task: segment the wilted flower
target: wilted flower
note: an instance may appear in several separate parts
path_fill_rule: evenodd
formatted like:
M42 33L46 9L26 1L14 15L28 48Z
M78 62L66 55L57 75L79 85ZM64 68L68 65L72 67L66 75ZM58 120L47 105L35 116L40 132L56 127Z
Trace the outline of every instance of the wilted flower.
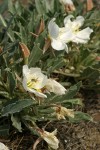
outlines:
M83 43L83 44L87 43L90 38L90 34L94 31L92 29L88 27L82 30L80 30L80 28L84 23L84 18L81 16L75 17L77 18L73 21L71 21L71 18L75 18L71 15L67 16L64 20L65 28L66 28L66 32L69 30L71 34L71 36L72 36L70 40L73 42L78 43Z
M53 108L55 111L54 115L55 113L56 115L58 120L62 119L66 119L65 116L68 116L74 118L74 110L72 109L68 109L64 107L60 106L56 107L53 107Z
M31 68L29 69L27 65L24 65L23 68L23 79L22 83L25 90L31 93L34 93L36 96L44 98L48 97L44 94L47 93L52 92L59 95L65 94L66 89L60 84L54 80L52 79L47 79L47 76L42 73L40 68Z
M58 130L54 130L54 131L50 133L50 132L45 131L41 131L39 132L42 138L48 143L49 147L50 147L55 150L57 150L59 146L59 141L55 135L56 135L57 131Z
M67 39L71 38L70 37L70 33L68 32L64 32L66 31L65 28L59 28L59 27L55 22L55 18L54 18L49 22L48 26L49 34L49 36L51 40L51 45L54 49L59 51L60 50L64 50L65 49L68 53L68 48L66 44L67 43Z
M65 9L67 9L67 11L74 11L75 9L75 7L72 1L73 0L59 0L61 3L65 5Z
M4 145L4 144L0 142L0 150L9 150L8 147Z
M65 94L66 90L63 86L56 81L52 79L48 79L47 82L46 86L47 90L54 93L58 95L62 95Z

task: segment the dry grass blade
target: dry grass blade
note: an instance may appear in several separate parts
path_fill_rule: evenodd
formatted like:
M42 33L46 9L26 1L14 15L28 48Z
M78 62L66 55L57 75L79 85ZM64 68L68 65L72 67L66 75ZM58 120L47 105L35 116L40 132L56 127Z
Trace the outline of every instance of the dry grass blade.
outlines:
M39 35L44 31L45 27L44 20L42 18L36 30L36 34Z

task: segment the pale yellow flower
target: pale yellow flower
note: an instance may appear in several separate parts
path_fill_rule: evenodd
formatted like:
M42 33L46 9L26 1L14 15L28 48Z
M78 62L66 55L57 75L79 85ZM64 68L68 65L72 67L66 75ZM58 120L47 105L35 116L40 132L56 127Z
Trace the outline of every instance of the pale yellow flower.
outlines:
M54 130L54 131L50 133L50 132L45 131L39 132L42 138L48 143L49 147L50 147L55 150L57 150L59 146L59 141L55 135L56 135L57 131L58 130Z
M56 115L58 120L63 119L67 119L64 117L68 116L74 118L74 110L72 109L68 109L64 107L60 106L56 107L53 107L53 108L55 111L54 115Z

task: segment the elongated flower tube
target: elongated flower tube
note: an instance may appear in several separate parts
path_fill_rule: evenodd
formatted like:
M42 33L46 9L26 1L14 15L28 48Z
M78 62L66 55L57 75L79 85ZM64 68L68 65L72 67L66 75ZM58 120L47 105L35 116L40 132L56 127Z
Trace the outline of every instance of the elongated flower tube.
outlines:
M80 30L80 26L81 28L84 23L85 19L81 16L76 17L76 19L72 21L70 20L75 17L71 16L73 15L71 15L67 16L64 20L65 28L66 28L66 32L69 30L72 34L71 33L72 38L71 36L71 41L76 43L80 43L84 44L88 42L90 38L90 34L94 31L92 29L88 27L82 30Z
M60 106L58 107L53 107L53 108L55 111L54 115L56 115L58 120L63 119L67 119L64 117L68 116L74 118L74 110L72 109L68 109L64 107Z
M66 42L67 44L67 40L68 42L71 35L70 32L64 32L66 31L65 28L59 28L59 27L55 22L55 18L54 18L49 22L48 26L49 36L51 40L51 46L56 50L61 51L59 50L64 50L65 48L66 52L68 52L68 48Z
M49 147L50 147L55 150L57 150L59 146L59 141L55 135L56 135L57 131L58 130L54 130L54 131L50 133L50 132L45 131L39 132L42 138L48 143Z
M66 90L63 86L56 81L52 79L48 79L47 76L42 73L40 68L31 68L29 69L27 65L24 65L23 68L23 79L22 83L25 90L36 95L37 96L43 98L47 98L46 93L48 93L52 92L58 95L60 95L65 94Z

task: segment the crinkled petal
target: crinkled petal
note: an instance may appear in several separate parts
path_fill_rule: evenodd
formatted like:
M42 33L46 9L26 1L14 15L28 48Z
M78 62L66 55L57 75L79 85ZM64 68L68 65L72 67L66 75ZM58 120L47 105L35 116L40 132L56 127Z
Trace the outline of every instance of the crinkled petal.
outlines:
M72 23L72 28L74 29L78 29L84 24L84 20L85 20L83 16L80 16L76 17L76 18Z
M82 16L75 17L77 18L73 21L71 21L71 18L75 18L71 15L70 15L66 17L65 17L64 21L65 27L67 30L71 30L71 28L73 32L74 31L80 28L84 23L84 17Z
M59 29L58 25L54 22L55 20L55 18L54 18L49 22L48 26L49 34L50 38L57 38L59 34Z
M53 48L54 49L59 51L60 50L64 50L66 48L66 44L63 42L62 41L53 39L51 43L51 45Z
M72 27L70 26L72 22L71 19L71 18L75 18L74 17L73 15L67 15L69 16L65 17L64 22L66 28L69 24L69 27Z
M55 132L57 131L52 131L54 132L50 133L46 131L45 130L42 136L41 134L42 137L48 144L52 149L57 150L59 146L59 141L55 135Z
M88 27L76 33L75 34L72 41L76 43L83 43L83 44L87 43L90 38L90 34L94 31L90 28Z
M54 93L58 95L62 95L65 94L66 90L63 86L56 81L52 79L48 79L46 86L47 90Z

